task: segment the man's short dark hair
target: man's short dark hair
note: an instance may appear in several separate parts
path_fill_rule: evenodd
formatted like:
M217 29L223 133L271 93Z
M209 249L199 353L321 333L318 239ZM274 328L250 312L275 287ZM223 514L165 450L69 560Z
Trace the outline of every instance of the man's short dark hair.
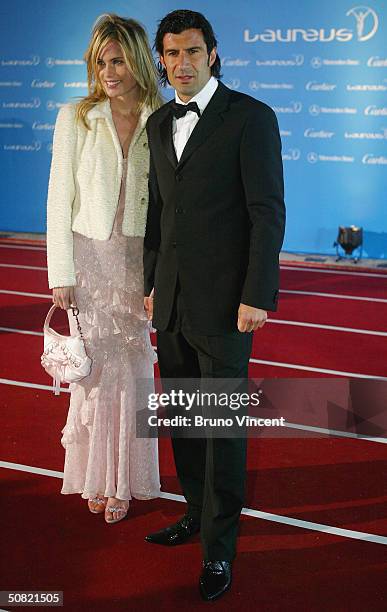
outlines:
M159 55L163 56L163 40L165 35L169 33L175 34L179 34L188 29L197 29L201 30L205 41L208 55L209 55L213 48L217 46L217 41L211 25L205 17L201 13L189 10L176 10L166 15L159 23L158 29L156 34L154 47ZM211 75L217 78L221 78L221 63L218 53L215 61L211 68ZM162 86L166 85L168 81L166 70L159 61L158 68L160 78L160 82Z

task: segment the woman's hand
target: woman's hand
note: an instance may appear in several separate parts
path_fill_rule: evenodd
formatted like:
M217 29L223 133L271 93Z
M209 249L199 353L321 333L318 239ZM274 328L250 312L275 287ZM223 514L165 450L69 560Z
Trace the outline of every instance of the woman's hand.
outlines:
M144 308L148 318L148 320L152 321L153 317L153 297L149 297L151 296L147 297L144 297Z
M66 287L61 287L53 288L53 295L52 300L55 305L63 309L68 310L72 306L76 307L77 306L75 298L74 289L73 285Z
M153 288L149 296L145 297L144 298L144 308L148 318L148 320L152 321L153 317L153 306L154 288Z

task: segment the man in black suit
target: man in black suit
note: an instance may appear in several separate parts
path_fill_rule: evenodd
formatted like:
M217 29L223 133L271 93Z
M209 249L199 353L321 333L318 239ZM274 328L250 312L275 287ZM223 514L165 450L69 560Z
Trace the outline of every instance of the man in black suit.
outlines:
M268 310L276 310L279 272L278 258L283 238L285 216L280 136L275 114L268 106L246 95L232 91L216 79L220 76L220 61L212 28L202 14L186 10L169 13L159 24L155 46L160 58L161 81L165 85L167 81L175 88L175 100L166 104L149 118L147 128L151 157L150 178L150 198L144 251L145 307L156 329L161 378L247 378L253 331L264 326ZM181 544L200 530L204 556L200 588L203 599L212 600L223 594L231 586L231 568L234 557L239 519L244 500L246 438L176 438L172 440L177 473L187 502L187 512L179 522L146 537L147 541L165 545Z

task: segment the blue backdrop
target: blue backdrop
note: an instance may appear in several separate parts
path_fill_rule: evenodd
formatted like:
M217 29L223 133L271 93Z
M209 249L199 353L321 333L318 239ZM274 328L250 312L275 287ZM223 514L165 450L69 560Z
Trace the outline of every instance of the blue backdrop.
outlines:
M234 2L191 0L188 7L203 12L212 23L217 34L225 84L265 101L275 109L282 134L288 216L285 250L330 253L339 224L364 226L365 233L365 254L371 257L387 257L386 189L387 185L387 131L387 4L373 1L364 6L350 0L326 0L320 3L307 0L241 0ZM136 18L145 25L153 42L157 21L168 11L186 6L162 0L124 2L115 0L17 0L0 4L0 158L2 178L1 230L45 232L45 206L53 129L57 112L61 105L86 93L86 70L82 59L95 17L107 11ZM170 98L173 91L166 89L165 97Z

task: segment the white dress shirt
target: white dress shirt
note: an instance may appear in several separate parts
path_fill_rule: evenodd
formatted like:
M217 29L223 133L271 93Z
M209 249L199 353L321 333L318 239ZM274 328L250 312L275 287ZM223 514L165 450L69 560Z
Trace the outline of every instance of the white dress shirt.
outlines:
M194 128L199 120L199 117L195 111L188 111L185 116L178 119L174 117L172 126L173 140L177 158L179 161L188 140ZM218 81L212 75L209 80L199 93L189 100L189 102L197 102L201 115L210 101L218 86ZM175 101L180 104L186 105L188 102L182 102L175 91Z

